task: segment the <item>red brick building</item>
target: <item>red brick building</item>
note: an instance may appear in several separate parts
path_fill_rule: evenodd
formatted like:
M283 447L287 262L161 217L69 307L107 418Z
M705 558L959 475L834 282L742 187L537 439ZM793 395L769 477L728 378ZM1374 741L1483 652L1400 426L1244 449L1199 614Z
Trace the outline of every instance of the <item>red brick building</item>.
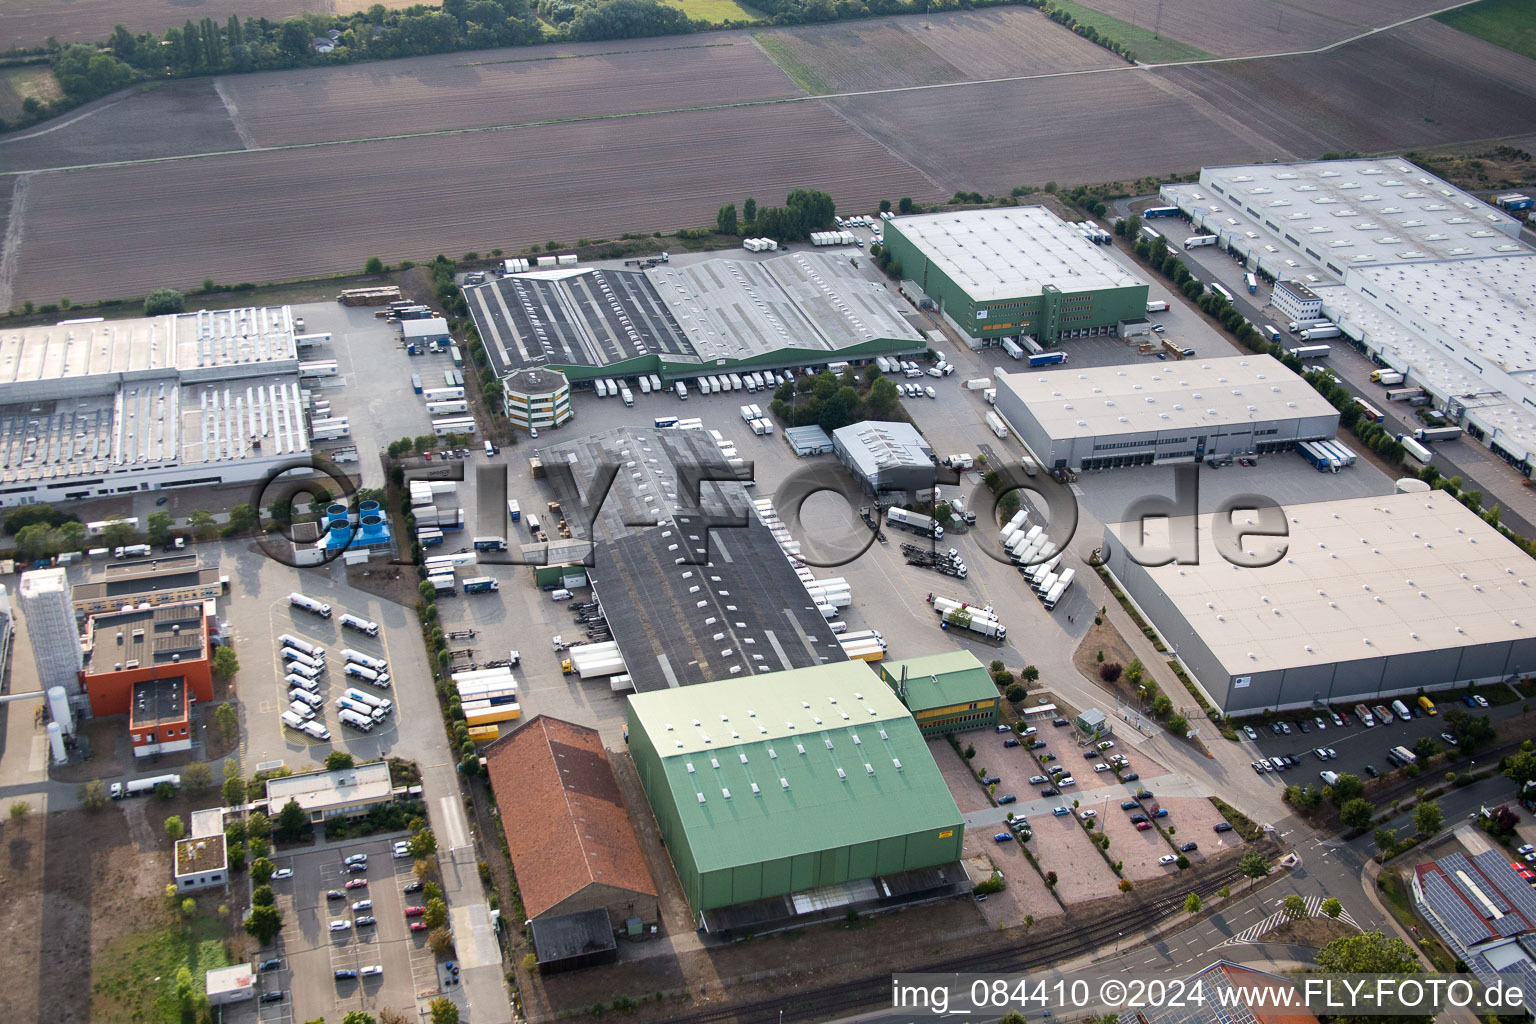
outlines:
M89 618L83 680L94 716L129 714L140 706L135 685L160 680L181 680L181 702L213 700L210 638L211 622L201 601L134 610L99 614ZM163 711L164 702L156 698L155 707Z
M178 676L137 681L132 685L132 704L129 721L130 736L135 756L142 757L191 749L191 704L185 678Z

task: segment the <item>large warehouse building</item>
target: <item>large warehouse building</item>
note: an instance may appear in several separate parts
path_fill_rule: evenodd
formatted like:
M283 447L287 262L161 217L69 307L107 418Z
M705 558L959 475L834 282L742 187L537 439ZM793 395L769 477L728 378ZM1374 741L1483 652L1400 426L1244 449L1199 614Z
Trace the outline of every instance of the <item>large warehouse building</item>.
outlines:
M1118 333L1121 323L1145 317L1148 287L1092 241L1044 207L1033 206L901 217L886 222L883 241L894 260L901 264L903 279L913 282L963 334L976 340L973 347L1024 334L1046 344L1069 338Z
M1291 506L1285 509L1288 538L1274 542L1250 535L1243 549L1261 555L1284 546L1284 556L1266 568L1241 568L1223 559L1214 542L1212 516L1198 518L1200 564L1140 565L1125 544L1142 526L1123 524L1106 527L1103 549L1106 566L1216 706L1230 714L1340 703L1511 678L1536 671L1536 563L1487 523L1443 492L1419 492Z
M909 711L863 663L845 661L815 668L631 696L628 731L631 752L683 890L700 927L712 932L730 928L764 930L836 916L861 907L892 906L954 894L970 886L960 864L965 822Z
M752 512L746 493L709 435L701 430L621 428L539 449L539 458L577 540L592 541L589 578L636 689L641 692L822 664L847 656L768 528Z
M846 257L806 251L765 259L721 258L676 261L643 271L571 266L511 275L465 289L471 312L494 371L503 378L520 369L545 367L561 371L572 383L653 373L669 381L703 374L825 365L833 361L871 360L880 355L922 352L928 343L916 325L890 298L886 290L854 267Z
M1211 457L1256 454L1287 450L1300 441L1334 438L1340 418L1336 409L1305 381L1268 355L1239 356L1086 368L1080 371L1025 372L1005 375L998 381L996 408L1046 467L1077 470L1200 462Z
M210 311L114 321L91 320L0 331L0 507L186 486L252 481L309 450L292 317L288 306Z
M1283 282L1297 282L1317 300L1322 312L1379 364L1404 372L1407 385L1423 387L1439 411L1528 476L1536 462L1536 392L1529 375L1536 366L1536 314L1531 297L1536 284L1536 252L1520 240L1521 222L1399 157L1374 159L1204 168L1198 183L1163 186L1162 197L1188 215L1196 230L1217 235L1219 245L1244 258L1249 268Z

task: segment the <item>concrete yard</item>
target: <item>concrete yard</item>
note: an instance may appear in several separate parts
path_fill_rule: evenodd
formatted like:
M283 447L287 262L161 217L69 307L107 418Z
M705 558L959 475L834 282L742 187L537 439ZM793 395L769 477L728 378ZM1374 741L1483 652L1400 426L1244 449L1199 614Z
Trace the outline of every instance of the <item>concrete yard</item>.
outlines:
M989 877L988 869L994 868L1003 875L1005 888L1002 892L991 894L977 905L984 919L994 928L1000 924L1012 927L1022 924L1025 915L1032 915L1038 920L1064 913L1063 909L1051 894L1042 877L1028 861L1019 842L995 843L993 834L977 830L974 835L968 833L965 844L966 866L978 884Z
M1101 812L1101 827L1112 843L1108 851L1111 859L1122 862L1121 875L1135 881L1162 876L1177 871L1176 867L1158 865L1159 857L1175 853L1156 828L1139 832L1130 820L1132 815L1145 812L1122 810L1119 806L1120 795L1116 794L1117 799L1110 802L1108 809Z
M992 804L962 758L955 754L946 738L928 740L928 746L950 789L961 812L966 813L988 809ZM962 735L962 742L972 742L971 735L980 736L981 733Z
M1174 825L1177 830L1172 838L1176 845L1191 841L1198 842L1201 853L1241 847L1244 842L1236 830L1215 834L1213 826L1225 820L1209 799L1194 797L1170 797L1159 801L1160 805L1169 808L1169 817L1162 822L1163 826ZM1197 855L1191 855L1191 859L1197 859Z
M1069 815L1031 814L1029 820L1033 826L1034 838L1031 842L1032 851L1043 872L1055 872L1057 876L1057 891L1063 902L1069 905L1114 894L1119 881L1095 846L1074 813ZM1094 805L1100 817L1104 815L1101 801Z

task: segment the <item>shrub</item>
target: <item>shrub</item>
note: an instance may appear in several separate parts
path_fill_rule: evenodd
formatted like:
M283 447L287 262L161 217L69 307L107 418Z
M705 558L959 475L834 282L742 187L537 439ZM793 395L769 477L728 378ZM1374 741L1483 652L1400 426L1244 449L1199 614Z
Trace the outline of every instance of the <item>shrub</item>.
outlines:
M1102 664L1099 671L1102 680L1106 682L1112 683L1116 681L1120 678L1124 668L1119 663L1113 662Z

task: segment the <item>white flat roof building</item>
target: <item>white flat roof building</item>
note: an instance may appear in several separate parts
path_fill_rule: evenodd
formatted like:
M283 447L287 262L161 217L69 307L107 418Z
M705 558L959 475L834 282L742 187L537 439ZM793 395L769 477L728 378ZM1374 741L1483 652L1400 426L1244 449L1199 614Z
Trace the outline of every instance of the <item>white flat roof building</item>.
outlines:
M1300 440L1332 439L1337 432L1338 411L1313 388L1271 356L1238 355L1225 357L1086 368L1044 369L1004 375L998 382L996 408L1048 468L1095 469L1115 466L1187 463L1215 455L1233 455L1282 450Z
M942 266L949 277L975 301L984 302L1038 295L1049 285L1068 293L1136 286L1145 284L1076 230L1043 206L1028 206L901 217L897 221L900 232L932 261Z
M72 321L0 332L0 505L102 496L192 482L215 484L259 479L274 465L309 451L291 311L286 306L209 311L115 321Z
M1529 371L1536 369L1535 254L1520 241L1520 221L1402 159L1393 158L1204 168L1199 183L1163 186L1162 197L1188 214L1197 230L1217 234L1220 245L1245 258L1250 269L1307 285L1323 300L1321 311L1377 360L1404 373L1408 384L1422 386L1447 417L1482 434L1489 446L1528 475L1536 456L1536 388L1529 383Z
M1139 565L1125 543L1139 524L1106 526L1103 551L1110 570L1217 706L1228 712L1311 706L1315 701L1345 702L1509 677L1536 670L1536 563L1478 516L1441 491L1366 497L1285 507L1288 538L1247 537L1242 550L1260 555L1283 549L1283 556L1265 568L1241 568L1224 559L1215 544L1212 515L1199 516L1199 565Z
M380 761L359 765L352 768L269 779L266 785L270 814L275 817L290 800L295 800L314 822L336 816L352 816L364 813L371 807L388 803L394 798L388 763Z

